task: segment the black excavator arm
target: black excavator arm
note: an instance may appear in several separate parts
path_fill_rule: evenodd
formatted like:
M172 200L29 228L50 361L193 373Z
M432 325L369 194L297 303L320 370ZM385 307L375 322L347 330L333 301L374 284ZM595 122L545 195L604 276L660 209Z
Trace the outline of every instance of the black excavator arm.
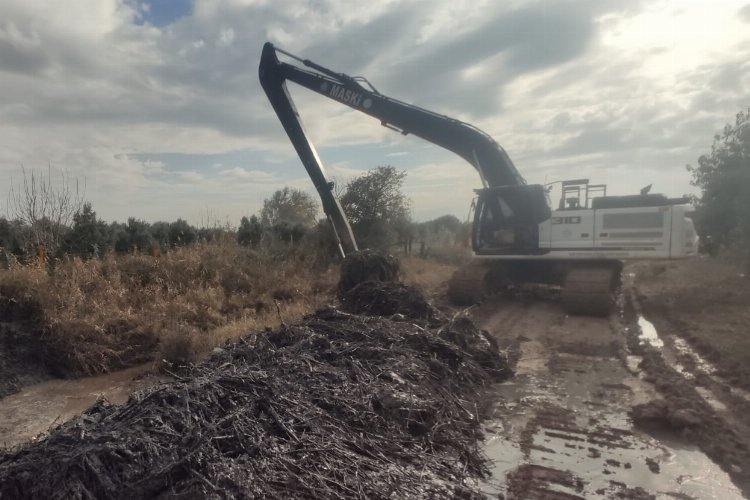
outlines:
M475 167L481 177L484 187L495 191L499 188L506 192L511 189L515 195L506 200L512 212L515 198L530 200L535 205L544 198L541 186L528 186L503 148L487 134L470 124L382 95L362 77L352 77L342 73L337 73L308 60L304 60L278 48L269 42L264 45L259 68L260 82L315 186L321 198L324 210L338 235L343 255L358 249L348 222L338 201L332 193L332 185L326 177L321 161L313 145L306 136L301 120L286 86L286 81L290 81L380 120L381 124L405 135L412 134L453 152ZM542 208L526 214L524 219L533 219L534 223L540 222L550 214ZM279 52L299 62L309 69L302 68L279 60Z

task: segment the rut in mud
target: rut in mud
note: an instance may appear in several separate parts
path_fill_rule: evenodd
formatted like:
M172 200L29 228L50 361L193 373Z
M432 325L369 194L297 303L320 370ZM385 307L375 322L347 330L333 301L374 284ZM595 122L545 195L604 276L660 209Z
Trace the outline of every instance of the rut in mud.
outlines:
M640 428L649 431L676 433L682 439L698 447L725 470L746 495L750 494L750 399L747 392L718 375L718 370L689 347L682 337L691 332L677 329L664 317L652 316L661 328L657 343L650 341L643 328L629 330L626 336L629 349L640 361L639 366L643 371L644 379L653 384L659 392L659 398L633 408L630 416ZM649 321L644 321L641 313L651 313L642 305L635 288L630 288L626 296L631 315L638 315L640 325L658 331Z
M732 468L714 463L685 432L691 425L688 412L676 412L674 423L656 433L646 432L632 422L633 409L662 399L662 387L651 378L646 366L631 363L626 338L637 333L637 321L622 317L598 318L567 316L555 302L539 300L506 300L496 298L482 305L474 315L478 325L499 336L519 337L521 353L513 379L493 386L494 406L484 425L486 441L482 448L492 461L492 475L481 488L488 495L502 494L507 499L629 498L634 499L676 498L690 499L709 498L742 499L745 486ZM732 427L726 427L727 441L731 440ZM684 390L684 386L674 385L677 390Z
M134 394L124 406L114 406L103 401L50 433L44 441L9 452L0 458L0 497L150 498L162 495L209 498L246 497L362 498L411 497L453 498L481 496L464 485L466 479L484 475L487 466L476 445L481 435L476 391L486 384L508 378L513 373L494 340L465 320L432 324L402 313L390 318L357 315L326 308L298 324L247 336L174 382ZM373 287L370 293L377 297L383 287ZM369 292L360 288L359 301Z

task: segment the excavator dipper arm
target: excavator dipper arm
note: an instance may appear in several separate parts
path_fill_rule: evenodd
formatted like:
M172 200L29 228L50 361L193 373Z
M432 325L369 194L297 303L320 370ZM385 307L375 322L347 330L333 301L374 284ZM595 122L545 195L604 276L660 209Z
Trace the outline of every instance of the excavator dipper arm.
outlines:
M348 221L338 200L332 192L333 184L329 181L314 145L307 137L300 117L285 83L286 79L292 79L284 66L279 62L274 49L270 43L266 43L263 50L259 72L260 82L265 92L321 198L324 211L336 234L342 256L358 250L357 244Z

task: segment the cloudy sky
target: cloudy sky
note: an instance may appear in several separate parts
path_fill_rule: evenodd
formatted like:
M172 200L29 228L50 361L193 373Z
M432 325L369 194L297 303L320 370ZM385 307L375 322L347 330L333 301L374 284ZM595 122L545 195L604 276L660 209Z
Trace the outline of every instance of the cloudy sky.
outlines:
M86 196L103 219L120 221L132 216L152 221L185 218L194 223L231 222L259 210L265 197L285 184L315 192L258 83L257 68L262 45L266 40L335 70L366 77L384 94L468 121L491 134L506 149L530 184L583 177L609 184L610 194L630 194L646 184L673 197L691 191L685 166L709 150L713 135L750 104L750 2L746 0L615 0L537 1L383 0L364 2L333 0L1 0L0 5L0 200L21 177L21 168L63 170L86 182ZM389 164L407 171L406 194L412 198L414 218L423 221L449 212L464 218L479 177L465 161L420 139L391 132L371 118L305 90L290 86L308 131L331 177L342 181L375 166Z

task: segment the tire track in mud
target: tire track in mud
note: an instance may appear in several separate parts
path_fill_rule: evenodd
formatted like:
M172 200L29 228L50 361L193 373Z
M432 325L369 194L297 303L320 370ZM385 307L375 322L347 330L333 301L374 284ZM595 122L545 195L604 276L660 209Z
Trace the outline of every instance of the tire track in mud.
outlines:
M629 415L631 408L660 398L655 387L627 369L624 326L619 316L610 319L566 316L557 303L548 302L524 303L495 297L474 311L474 320L500 338L519 338L521 355L515 378L492 388L496 400L487 425L484 451L494 463L493 477L483 485L485 493L510 499L645 498L742 498L741 493L725 473L696 448L688 445L674 433L656 437L634 427Z
M663 317L642 304L636 287L629 283L625 291L625 316L651 319L656 323L663 345L655 347L641 341L637 327L627 330L628 348L639 357L643 377L657 387L663 399L650 405L634 409L634 417L644 429L670 430L679 433L683 439L697 446L721 466L743 492L746 497L750 497L750 394L716 375L717 369L699 354L682 338L680 329L675 327L668 317Z

